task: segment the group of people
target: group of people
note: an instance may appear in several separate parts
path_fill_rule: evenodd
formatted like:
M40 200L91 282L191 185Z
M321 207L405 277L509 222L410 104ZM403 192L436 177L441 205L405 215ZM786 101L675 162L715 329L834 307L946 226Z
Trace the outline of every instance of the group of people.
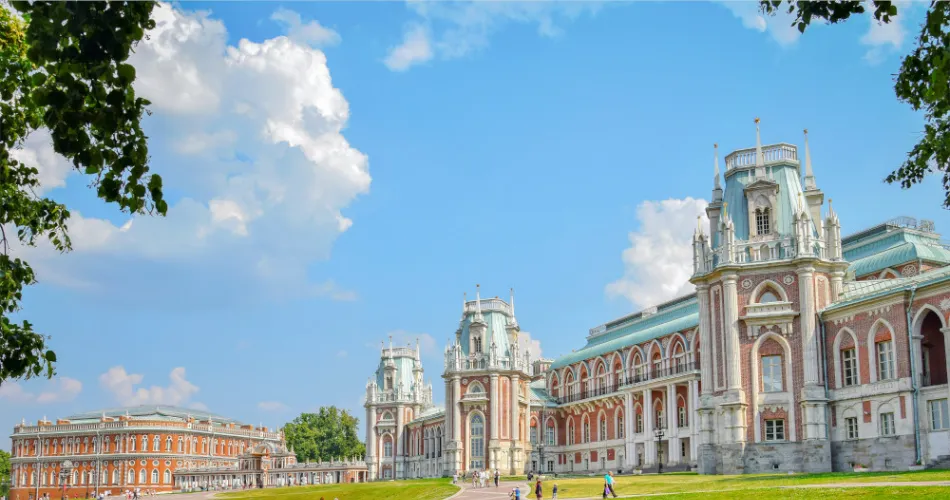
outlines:
M614 488L615 481L611 473L607 472L604 477L604 483L602 495L605 500L609 495L617 499L617 495ZM537 500L543 500L544 490L541 476L538 475L534 487L534 495ZM519 487L514 487L509 495L510 499L515 500L522 500L521 491ZM557 500L558 496L558 484L554 483L551 491L553 500ZM496 488L497 486L497 475L496 477Z
M472 471L471 479L473 488L482 488L486 487L491 479L493 479L495 488L499 487L500 473L496 468L493 474L488 471L477 471L479 470ZM452 484L457 484L459 477L458 472L454 472L452 478Z

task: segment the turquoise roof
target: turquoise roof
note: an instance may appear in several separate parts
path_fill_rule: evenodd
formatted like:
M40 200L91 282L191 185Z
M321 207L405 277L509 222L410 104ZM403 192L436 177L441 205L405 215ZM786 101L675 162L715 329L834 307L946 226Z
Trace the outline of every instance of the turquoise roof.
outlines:
M510 321L508 315L500 311L494 310L483 310L482 315L483 319L487 326L487 336L490 340L482 347L484 352L488 352L493 341L497 347L497 355L500 357L506 357L510 356L510 349L506 327L509 325ZM471 344L470 339L470 325L472 324L475 314L470 312L462 322L461 327L462 332L460 341L463 354L468 357Z
M557 404L557 400L548 393L546 389L545 380L544 378L533 381L529 386L531 393L530 402L539 404L543 403Z
M856 281L846 282L844 290L841 295L840 301L833 304L822 311L824 313L847 307L851 305L896 293L901 293L912 288L919 288L950 281L950 265L925 272L915 276L895 279Z
M854 272L855 277L860 277L879 272L898 265L921 260L946 264L950 263L950 250L940 246L908 241L898 244L879 253L875 253L851 262L848 270Z
M552 364L551 369L557 369L574 363L639 344L677 332L698 326L698 316L699 306L695 294L671 301L658 307L656 314L646 315L640 314L608 324L605 333L589 337L586 345L581 349L556 359Z
M797 166L790 164L775 164L764 167L766 174L765 179L777 183L779 187L778 200L778 206L773 207L775 224L774 231L778 233L781 238L794 237L793 218L798 209L800 196L804 193L799 177L799 170ZM728 203L727 211L734 224L736 240L748 240L750 235L749 218L747 212L748 202L745 191L745 187L753 182L751 169L732 169L727 171L723 201ZM813 227L814 233L818 232Z
M432 406L420 412L410 423L425 421L439 418L444 417L445 413L444 407Z
M237 420L205 411L190 409L167 405L140 405L138 406L112 408L90 411L71 415L64 418L74 423L81 423L85 420L92 421L99 421L102 416L116 418L127 415L137 419L183 421L190 417L203 422L209 420L218 423L230 423L241 424Z
M394 355L392 359L396 369L396 373L393 382L394 388L398 388L399 384L402 383L402 389L408 393L413 390L415 361L414 357L406 355ZM389 358L385 356L381 358L376 374L377 378L377 387L381 390L385 387L384 383L385 365Z

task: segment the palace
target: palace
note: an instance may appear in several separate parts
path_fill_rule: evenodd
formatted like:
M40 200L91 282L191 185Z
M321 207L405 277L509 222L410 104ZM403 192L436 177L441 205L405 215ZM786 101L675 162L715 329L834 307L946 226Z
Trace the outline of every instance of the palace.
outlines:
M283 435L265 428L242 424L232 419L205 412L167 406L139 406L128 408L100 410L74 415L52 422L44 419L31 426L23 422L15 427L12 437L11 478L11 499L37 498L46 493L55 498L63 494L87 496L99 490L119 491L136 488L169 491L176 488L175 476L178 469L235 465L246 450L262 444L283 444Z
M366 460L370 479L429 477L487 469L509 474L537 471L565 473L613 470L696 470L705 474L844 471L859 467L881 470L950 466L950 420L947 377L950 354L950 248L942 244L932 222L900 217L843 238L838 217L816 182L806 132L803 163L795 144L762 145L756 119L756 146L727 154L723 175L715 154L712 202L707 206L708 228L698 224L693 239L693 293L590 329L583 347L555 360L532 360L519 346L519 328L513 300L475 298L464 302L454 342L444 349L445 408L432 405L432 385L425 384L418 346L383 348L378 368L366 387Z

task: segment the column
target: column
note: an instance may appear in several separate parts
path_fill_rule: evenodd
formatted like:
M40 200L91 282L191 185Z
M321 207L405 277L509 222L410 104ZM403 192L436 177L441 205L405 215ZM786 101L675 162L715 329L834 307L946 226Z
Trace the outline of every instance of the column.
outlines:
M844 272L842 271L835 271L831 273L830 288L831 297L829 299L831 303L837 302L842 291Z
M941 328L941 332L944 334L945 354L945 360L947 360L948 368L950 368L950 328ZM948 388L948 398L950 398L950 384L947 384Z
M652 399L652 391L649 389L644 389L643 392L643 432L645 437L644 448L644 464L656 465L656 444L653 431L654 425Z
M690 449L689 454L691 463L698 461L699 421L700 415L698 411L699 403L699 395L698 386L699 382L696 380L691 380L688 385L687 411L687 415L690 439Z
M403 436L404 428L403 415L404 409L398 405L395 409L396 413L396 422L394 450L394 478L398 479L404 477L399 474L402 470L404 451L404 440Z
M713 384L713 372L712 341L710 317L710 298L708 285L702 284L697 285L697 292L699 304L700 361L701 369L702 390L704 395L712 394Z
M510 390L511 396L510 417L510 436L513 441L518 441L520 437L518 429L520 379L518 374L513 374L511 378Z
M375 466L376 444L375 421L375 410L373 405L368 405L366 412L366 439L367 465L371 478L375 478Z
M635 418L633 400L633 393L628 392L624 395L625 407L623 424L625 429L624 437L625 451L624 467L634 464L636 455L634 439L635 433L634 420Z
M726 343L725 354L727 373L727 388L731 391L741 390L740 357L738 322L738 299L736 283L737 277L734 273L723 277L723 288L724 334Z
M461 434L460 397L460 380L457 375L452 377L452 397L450 403L452 407L452 440L461 441L462 437Z
M667 402L666 406L668 427L667 431L668 439L668 448L669 464L678 464L681 457L678 420L678 412L676 392L676 384L669 384L667 387Z
M798 269L801 335L803 347L804 375L804 386L815 385L819 384L818 361L818 355L816 337L816 325L814 291L814 268L806 266Z
M490 386L489 390L490 404L490 441L497 441L499 438L499 425L500 405L498 393L498 375L494 373L490 375ZM493 463L491 468L494 468Z

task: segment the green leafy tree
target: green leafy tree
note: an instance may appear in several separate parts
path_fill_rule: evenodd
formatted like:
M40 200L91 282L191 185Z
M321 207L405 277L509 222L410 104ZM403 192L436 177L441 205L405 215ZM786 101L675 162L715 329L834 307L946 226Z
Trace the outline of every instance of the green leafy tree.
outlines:
M127 61L134 47L155 24L150 18L155 2L14 2L9 8L0 4L0 231L0 272L0 383L8 379L55 375L56 354L46 346L48 338L33 329L30 321L15 322L9 316L20 310L23 288L35 283L34 271L26 261L10 256L10 238L16 237L22 245L34 246L39 238L47 238L60 253L72 249L66 226L70 214L66 206L36 194L38 169L15 159L13 153L32 131L45 127L50 131L54 150L68 159L78 171L88 176L98 197L129 213L167 213L160 176L149 174L147 140L140 123L150 101L136 96L132 86L136 71Z
M365 455L365 446L358 438L357 434L358 418L351 416L347 410L341 410L333 406L319 408L318 413L304 413L285 425L283 429L287 445L294 449L299 462L312 462L342 458L361 456Z
M4 450L0 450L0 496L6 496L9 490L11 468L10 461L10 454Z
M899 100L907 103L916 111L923 111L925 118L924 130L919 141L911 150L902 164L884 179L889 183L899 183L905 190L922 181L927 173L941 173L945 191L944 208L950 208L950 2L932 0L918 36L916 48L903 59L900 71L895 80L895 92ZM899 13L894 1L818 1L762 0L760 6L764 13L773 15L783 8L794 17L793 25L802 33L817 19L833 24L847 20L854 14L864 13L866 3L871 5L875 20L889 24Z

